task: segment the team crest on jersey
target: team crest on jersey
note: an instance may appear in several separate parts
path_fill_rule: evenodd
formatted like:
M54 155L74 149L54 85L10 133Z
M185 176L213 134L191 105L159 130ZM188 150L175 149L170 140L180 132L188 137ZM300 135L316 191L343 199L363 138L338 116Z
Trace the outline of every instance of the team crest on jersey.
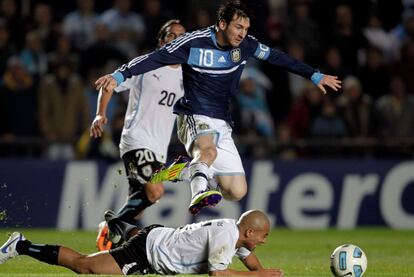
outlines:
M151 165L147 165L143 167L142 168L142 172L144 176L149 177L152 175L152 169Z
M202 123L198 125L198 129L201 130L206 130L210 129L209 125L204 123Z
M240 61L241 57L241 52L240 48L237 48L231 51L231 58L234 63L235 61L235 63Z

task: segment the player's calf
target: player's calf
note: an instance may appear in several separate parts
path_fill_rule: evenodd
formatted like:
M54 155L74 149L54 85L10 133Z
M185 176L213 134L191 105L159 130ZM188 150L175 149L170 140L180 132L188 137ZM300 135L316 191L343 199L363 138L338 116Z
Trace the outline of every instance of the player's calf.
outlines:
M160 199L163 196L164 192L164 187L163 185L159 183L155 184L147 183L145 186L145 192L149 201L149 202L154 203Z
M235 186L228 190L226 190L221 188L221 193L222 191L223 196L226 200L235 201L239 201L245 196L247 192L247 188L237 187Z

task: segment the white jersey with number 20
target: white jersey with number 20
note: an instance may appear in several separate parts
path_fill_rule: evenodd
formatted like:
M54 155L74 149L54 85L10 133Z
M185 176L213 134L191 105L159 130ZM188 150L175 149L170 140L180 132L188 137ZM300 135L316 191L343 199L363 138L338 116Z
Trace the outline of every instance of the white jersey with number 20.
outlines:
M173 112L173 106L177 100L183 96L184 92L181 66L175 68L168 66L167 66L127 79L114 90L117 92L129 91L129 98L127 110L125 116L120 145L120 153L121 157L127 152L137 149L142 148L148 149L156 155L156 159L160 162L165 163L169 144L176 116Z
M235 220L231 219L217 219L188 225L176 229L163 227L153 229L148 235L146 243L147 257L150 264L158 274L205 274L211 271L226 270L235 255L244 260L251 252L245 248L236 249L236 244L239 237L239 231Z

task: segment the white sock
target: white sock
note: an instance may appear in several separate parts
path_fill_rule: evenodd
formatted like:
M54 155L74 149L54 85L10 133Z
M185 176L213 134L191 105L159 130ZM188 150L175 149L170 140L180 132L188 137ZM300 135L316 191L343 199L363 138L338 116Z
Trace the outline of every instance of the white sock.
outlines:
M215 190L221 192L221 188L215 177L210 174L208 177L208 184L207 186L208 190ZM185 181L187 181L189 184L190 182L190 171L189 167L185 167L179 175L178 180ZM157 202L159 201L158 199Z
M187 180L190 181L190 172L189 167L185 167L181 172L179 175L178 179L180 180L187 181Z
M215 177L213 176L208 179L208 188L211 190L215 190L220 191L220 187Z
M206 163L202 162L196 162L192 164L191 164L189 168L191 181L190 184L191 189L192 197L199 192L207 189L208 181L208 166Z

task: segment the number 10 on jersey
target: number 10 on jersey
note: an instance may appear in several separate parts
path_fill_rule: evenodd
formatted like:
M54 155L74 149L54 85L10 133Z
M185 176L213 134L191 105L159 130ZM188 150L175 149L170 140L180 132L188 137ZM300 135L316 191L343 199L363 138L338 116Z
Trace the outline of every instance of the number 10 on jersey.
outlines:
M199 49L200 56L199 57L199 65L201 66L210 67L212 66L214 61L213 57L214 52L212 50L204 49Z

